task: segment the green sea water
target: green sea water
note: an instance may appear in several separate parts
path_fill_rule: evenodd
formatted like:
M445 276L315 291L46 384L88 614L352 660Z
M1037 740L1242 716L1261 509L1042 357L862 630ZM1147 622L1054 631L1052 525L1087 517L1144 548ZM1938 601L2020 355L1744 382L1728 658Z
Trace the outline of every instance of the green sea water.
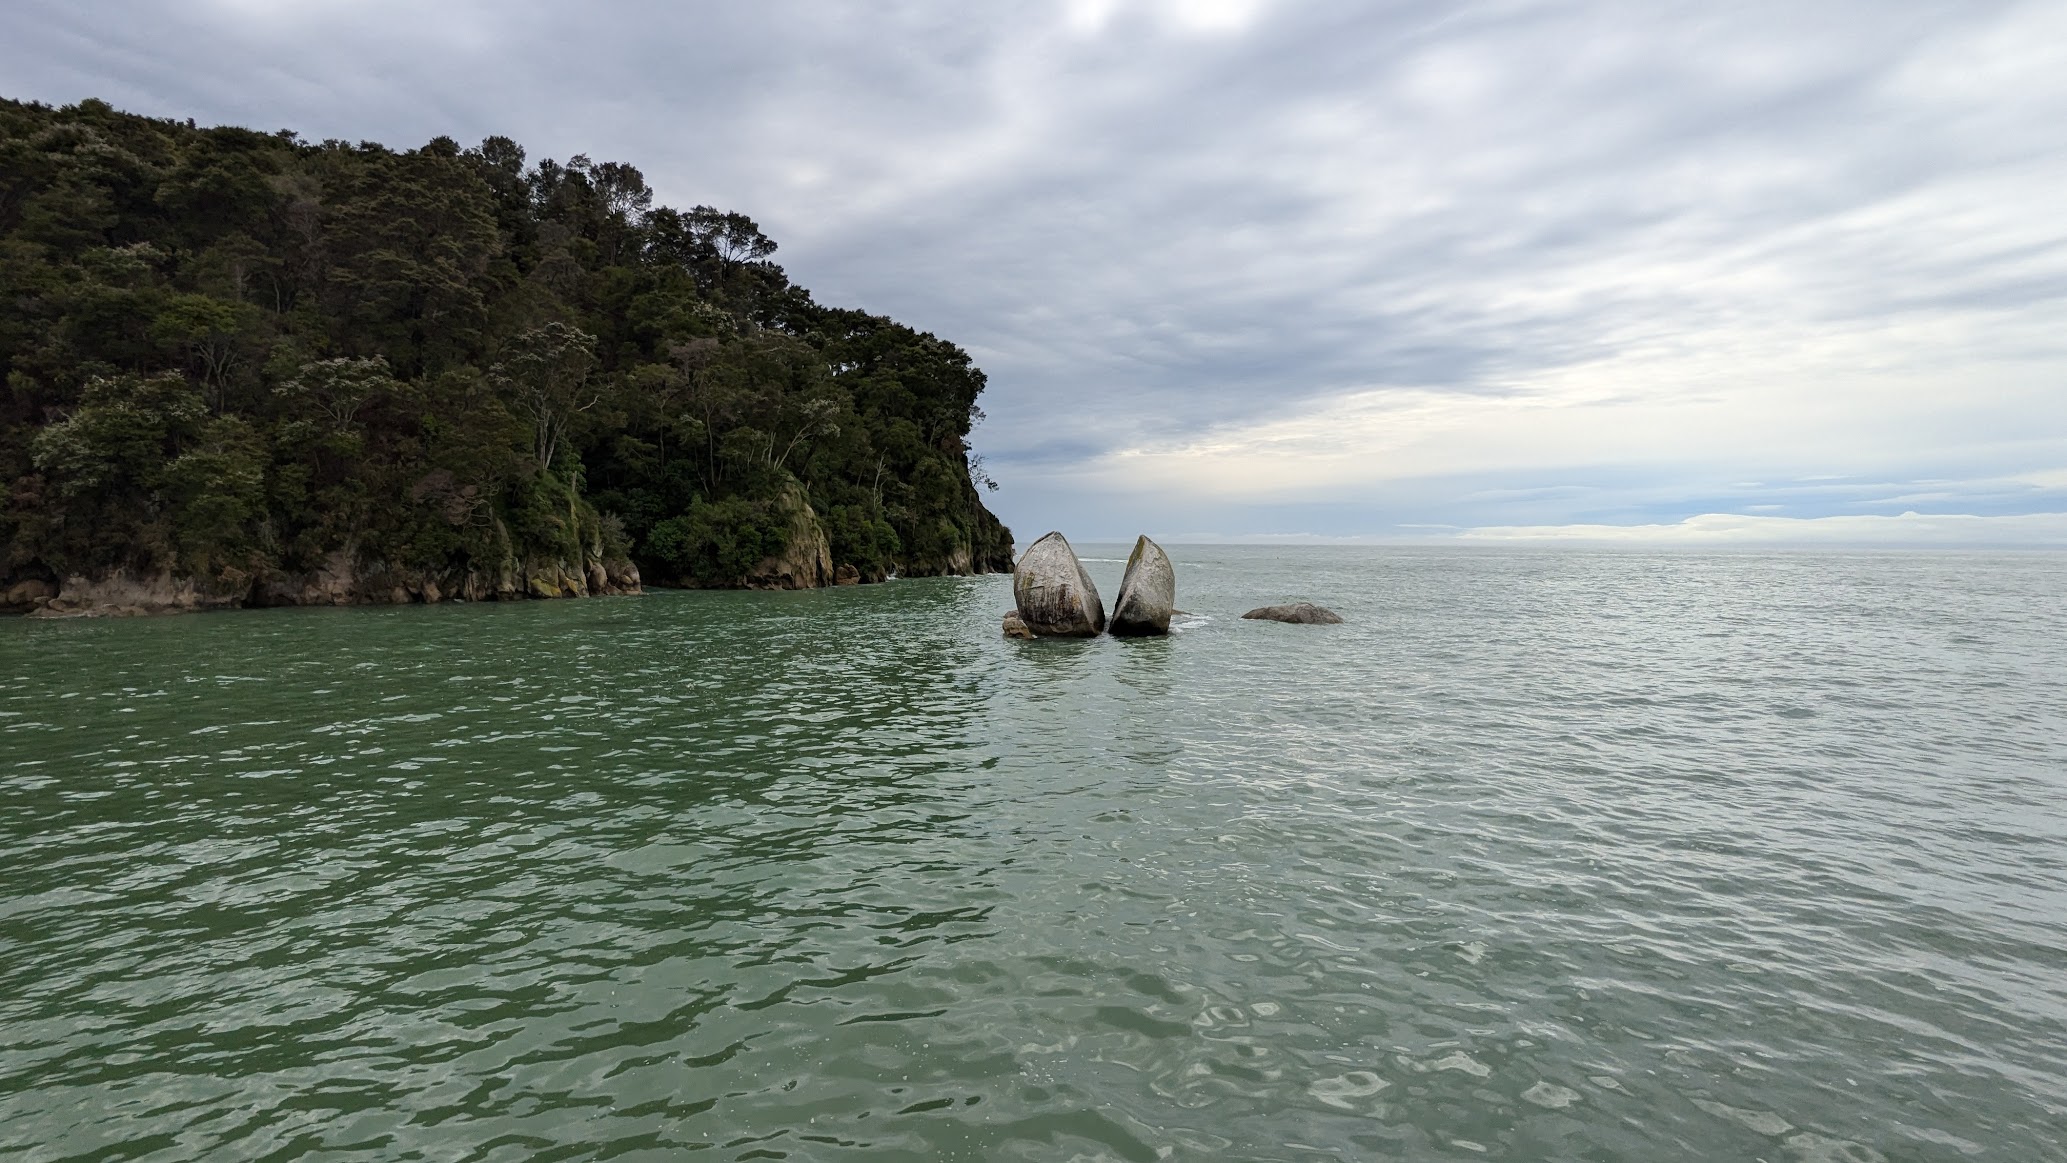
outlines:
M1172 547L1185 617L1167 640L1018 643L999 637L1009 578L939 579L797 594L703 592L500 605L257 611L158 619L0 622L0 1160L1074 1159L1859 1160L2067 1160L2067 557L2031 554L1688 554ZM1241 621L1247 607L1301 598L1340 610L1341 627ZM1108 601L1117 593L1119 547L1078 546Z

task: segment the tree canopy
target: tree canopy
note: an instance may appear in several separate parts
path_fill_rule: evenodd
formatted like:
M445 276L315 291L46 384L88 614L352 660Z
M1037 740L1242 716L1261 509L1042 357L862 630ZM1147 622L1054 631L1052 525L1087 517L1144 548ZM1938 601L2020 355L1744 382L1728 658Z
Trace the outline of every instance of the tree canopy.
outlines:
M868 577L1010 567L1010 535L983 506L967 441L985 376L958 346L876 315L819 305L772 260L777 246L743 213L661 207L634 166L577 157L527 164L523 148L498 136L467 149L444 137L412 150L127 115L97 100L64 107L0 100L0 478L10 494L0 518L0 580L135 568L193 576L304 570L340 551L403 566L445 567L551 550L572 538L606 539L654 580L729 586L797 535L795 497L804 497L838 564Z

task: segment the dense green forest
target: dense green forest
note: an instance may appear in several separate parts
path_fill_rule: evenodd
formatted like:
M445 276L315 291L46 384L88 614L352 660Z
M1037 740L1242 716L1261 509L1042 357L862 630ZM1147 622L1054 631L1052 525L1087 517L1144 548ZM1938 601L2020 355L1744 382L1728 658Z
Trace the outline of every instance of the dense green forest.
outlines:
M517 143L495 136L470 149L442 137L412 151L128 115L95 100L64 108L0 100L0 479L9 493L0 522L0 586L17 606L65 588L54 611L93 601L93 585L111 577L187 606L541 596L623 591L639 584L800 586L1010 568L1010 535L984 507L966 442L985 376L955 344L861 311L822 307L770 260L776 248L744 214L659 207L637 168L580 157L529 164Z

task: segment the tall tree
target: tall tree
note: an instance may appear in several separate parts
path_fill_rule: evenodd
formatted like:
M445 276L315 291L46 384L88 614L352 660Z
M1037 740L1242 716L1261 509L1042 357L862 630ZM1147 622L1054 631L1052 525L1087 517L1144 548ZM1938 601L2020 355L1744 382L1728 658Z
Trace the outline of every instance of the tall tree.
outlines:
M588 384L596 363L596 336L558 322L521 332L506 348L503 359L494 366L490 375L505 392L519 413L530 422L534 437L534 455L541 471L550 472L564 441L570 423L599 404L603 394Z

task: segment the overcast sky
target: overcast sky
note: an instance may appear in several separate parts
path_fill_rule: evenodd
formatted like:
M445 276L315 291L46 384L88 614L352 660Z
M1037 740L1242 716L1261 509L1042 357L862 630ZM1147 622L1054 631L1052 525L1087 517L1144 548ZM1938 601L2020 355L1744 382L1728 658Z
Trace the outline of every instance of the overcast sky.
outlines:
M1897 0L1268 3L1255 0L1071 0L1050 4L764 2L755 4L189 0L164 4L12 0L0 54L0 94L66 104L93 95L138 112L412 147L434 137L514 136L537 158L581 153L640 166L663 202L746 211L782 246L776 258L823 302L881 312L964 345L991 376L975 444L1003 485L992 503L1024 542L1052 527L1076 537L1636 540L2067 544L2067 3Z

